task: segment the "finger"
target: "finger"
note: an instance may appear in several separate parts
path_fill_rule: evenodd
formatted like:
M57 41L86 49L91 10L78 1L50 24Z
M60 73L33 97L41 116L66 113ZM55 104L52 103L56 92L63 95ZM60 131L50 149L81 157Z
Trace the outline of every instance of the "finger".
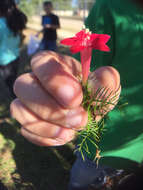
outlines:
M74 130L61 127L48 122L42 121L37 121L39 122L28 124L23 126L23 128L32 133L39 136L46 138L51 138L55 139L57 138L67 142L72 140L75 136L75 132L76 133Z
M101 67L94 71L95 72L90 73L89 78L89 84L96 93L97 89L98 89L102 87L110 89L110 93L112 91L114 92L119 90L120 86L120 76L118 71L114 68L110 66L104 66L106 67Z
M99 102L94 102L94 105L100 107L100 110L97 109L96 111L96 115L103 114L101 115L105 115L105 114L113 109L117 103L120 95L121 90L120 81L120 76L117 70L112 67L106 66L108 67L102 67L90 74L89 79L89 86L91 87L93 94L93 95L97 96L94 98L98 99ZM101 109L101 103L103 107ZM104 107L103 105L104 103Z
M69 128L77 128L77 129L85 126L87 122L87 114L83 108L82 107L78 107L70 110L62 108L56 101L56 100L45 91L40 85L36 79L32 74L25 74L23 75L22 75L17 79L15 83L14 88L15 93L22 103L31 111L38 117L46 121Z
M22 125L24 125L37 122L39 121L39 118L35 115L33 114L35 113L29 112L31 111L27 109L18 98L13 101L12 102L10 106L10 112L13 118L14 118Z
M55 138L64 139L67 141L68 141L73 138L74 138L75 134L75 131L71 130L73 129L69 129L63 128L61 127L45 121L41 120L37 117L24 106L20 101L20 100L17 99L13 101L10 107L11 113L14 118L28 131L34 134L38 135L42 137L49 138Z
M99 108L97 107L96 112L96 121L98 121L105 115L109 112L114 109L117 104L119 100L121 90L121 86L119 89L119 90L106 99L105 100L103 99L101 100L105 103L98 103L96 104L95 102L95 106L98 106L99 106Z
M35 144L39 146L56 146L65 145L63 144L68 143L59 139L44 138L37 135L33 134L26 130L27 129L22 128L21 131L21 133L26 139L34 144Z
M73 108L78 106L81 104L83 96L81 86L77 78L77 77L80 73L80 63L75 60L74 59L67 56L62 56L58 54L51 52L42 52L33 57L33 58L31 62L32 69L34 73L39 80L43 87L57 100L59 104L66 108Z
M31 65L35 64L35 62L39 62L40 61L44 63L46 60L46 62L52 58L61 64L63 69L77 78L77 77L81 77L81 66L80 62L73 58L74 57L69 56L56 53L52 51L41 51L41 52L36 54L36 55L33 56L31 63Z

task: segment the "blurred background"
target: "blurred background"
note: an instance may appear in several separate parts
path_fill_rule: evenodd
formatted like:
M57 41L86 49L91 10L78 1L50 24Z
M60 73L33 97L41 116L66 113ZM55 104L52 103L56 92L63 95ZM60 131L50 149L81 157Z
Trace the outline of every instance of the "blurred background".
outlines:
M54 6L54 11L60 18L61 28L58 32L58 34L59 38L63 38L71 36L77 32L82 28L83 24L83 22L87 16L89 12L89 11L92 7L95 0L52 0L52 2ZM29 28L37 30L41 27L41 16L43 13L43 4L44 0L20 0L19 3L19 7L28 17L29 18L28 27Z
M15 120L11 118L10 111L9 107L12 100L8 89L2 79L0 79L0 190L67 190L67 186L69 179L69 172L73 163L75 159L73 152L74 150L74 145L73 143L60 147L56 148L40 147L34 145L30 143L26 140L20 135L20 126ZM54 7L54 12L60 17L61 28L58 32L58 52L66 54L70 54L69 49L60 45L59 40L64 38L73 36L77 32L81 30L84 21L87 16L89 11L93 5L94 0L52 0ZM25 13L28 18L27 28L24 30L23 37L23 42L20 47L21 51L20 59L20 63L18 66L18 75L21 75L23 73L31 71L30 64L31 57L27 53L27 44L28 44L30 35L35 35L41 28L41 15L43 15L43 5L44 0L16 0L17 6Z

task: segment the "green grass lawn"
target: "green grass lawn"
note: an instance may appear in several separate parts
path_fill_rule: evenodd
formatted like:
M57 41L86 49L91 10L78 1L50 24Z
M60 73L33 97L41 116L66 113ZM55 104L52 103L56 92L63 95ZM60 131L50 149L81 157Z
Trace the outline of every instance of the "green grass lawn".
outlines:
M75 158L73 154L74 145L72 143L65 146L55 148L55 147L50 148L46 147L39 147L30 143L21 136L19 132L20 126L15 120L11 118L9 111L9 106L11 101L8 90L2 80L0 80L0 181L6 186L8 190L67 190L67 186L69 177L69 172L73 162ZM19 66L19 74L30 71L30 58L26 54L26 50L23 46L21 57L21 62ZM59 51L63 53L68 53L67 49L59 46Z

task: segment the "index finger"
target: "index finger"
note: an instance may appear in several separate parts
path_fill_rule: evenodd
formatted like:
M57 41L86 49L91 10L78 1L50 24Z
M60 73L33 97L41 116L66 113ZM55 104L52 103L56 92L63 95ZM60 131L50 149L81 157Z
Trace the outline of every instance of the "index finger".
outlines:
M39 80L44 89L50 93L57 101L60 104L65 108L73 108L78 106L81 104L83 96L82 92L82 88L78 79L79 76L80 78L81 71L80 73L81 68L80 63L74 59L70 57L61 55L53 52L47 52L49 51L45 52L41 52L35 56L33 58L31 62L32 70L36 76Z

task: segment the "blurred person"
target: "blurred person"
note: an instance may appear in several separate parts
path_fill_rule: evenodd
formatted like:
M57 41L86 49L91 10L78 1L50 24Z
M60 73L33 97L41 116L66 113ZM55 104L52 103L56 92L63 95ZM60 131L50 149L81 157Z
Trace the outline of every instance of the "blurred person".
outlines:
M96 156L96 148L88 141L89 150L93 154L87 154L83 149L86 159L85 163L81 160L81 154L77 154L77 159L72 168L69 190L86 190L89 184L94 184L95 189L99 189L99 186L104 186L108 177L113 175L117 176L121 174L123 170L129 172L135 172L143 161L143 100L142 96L143 92L143 79L142 75L143 69L143 47L142 43L143 39L143 0L96 0L92 9L86 21L86 26L92 33L107 34L111 35L111 39L108 44L111 49L111 53L99 52L93 52L93 56L91 70L92 71L101 66L114 66L119 72L121 77L122 95L128 104L123 110L122 114L116 109L109 113L109 120L106 124L106 131L100 145L101 149L101 158L99 161L99 168L96 167L96 163L92 161ZM143 185L140 189L143 189Z
M40 50L47 50L56 51L57 49L56 41L57 39L57 29L61 28L60 27L60 24L59 19L57 15L53 14L53 7L52 2L48 1L47 1L43 3L43 7L46 14L43 16L42 17L42 24L43 28L42 31L39 32L38 31L37 36L42 32L43 34L43 36L42 41L40 46Z
M16 3L12 0L0 0L0 75L4 80L10 91L12 97L16 97L15 96L13 92L13 84L16 78L17 74L18 67L19 61L20 47L22 30L25 28L26 22L27 21L26 17L21 11L16 8Z

